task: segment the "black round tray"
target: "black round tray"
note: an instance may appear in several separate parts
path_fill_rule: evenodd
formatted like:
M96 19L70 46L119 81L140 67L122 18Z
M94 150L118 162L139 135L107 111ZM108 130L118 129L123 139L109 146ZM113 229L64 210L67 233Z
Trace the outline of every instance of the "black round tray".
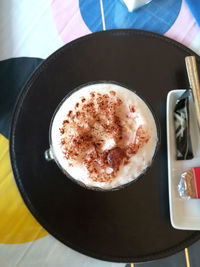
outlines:
M170 224L168 198L167 154L166 141L166 100L167 94L171 89L187 88L188 84L184 57L190 55L195 55L192 51L180 44L165 37L148 32L137 30L112 30L89 35L76 40L64 46L42 63L26 84L17 102L13 117L10 138L10 156L14 175L17 185L26 204L32 213L45 229L59 240L68 246L87 255L108 261L127 262L137 262L157 259L179 251L190 245L200 237L200 232L174 230ZM161 144L153 165L144 176L128 187L118 191L110 192L97 192L85 189L67 179L54 162L46 162L44 158L44 151L49 148L48 135L50 121L55 109L64 96L79 85L97 80L112 80L126 85L136 91L150 103L159 119L161 127Z

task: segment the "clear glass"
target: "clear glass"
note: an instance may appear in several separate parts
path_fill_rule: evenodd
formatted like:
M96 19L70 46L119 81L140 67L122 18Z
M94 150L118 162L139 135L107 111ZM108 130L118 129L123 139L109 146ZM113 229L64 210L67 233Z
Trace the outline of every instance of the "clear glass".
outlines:
M151 2L153 0L121 0L127 7L129 11L130 12L131 12Z
M118 190L125 187L134 182L139 178L145 174L146 172L151 166L157 152L160 141L160 129L159 125L158 120L155 115L151 108L144 99L133 90L122 84L114 81L96 81L90 83L84 84L70 92L61 102L56 109L53 116L50 124L49 133L49 143L50 147L44 152L44 156L47 161L49 161L54 160L63 173L74 182L85 188L90 189L97 191L111 191ZM77 180L73 177L63 168L58 159L56 155L55 150L53 146L52 135L52 127L54 119L57 113L62 105L66 100L69 97L75 92L85 87L85 86L97 84L105 84L103 83L109 84L122 86L123 87L130 90L143 100L144 103L146 104L150 111L154 119L156 126L157 136L157 140L155 144L155 148L154 153L152 157L152 159L150 163L140 174L140 175L135 178L131 181L126 183L110 189L106 189L98 187L93 186L89 186L80 181Z

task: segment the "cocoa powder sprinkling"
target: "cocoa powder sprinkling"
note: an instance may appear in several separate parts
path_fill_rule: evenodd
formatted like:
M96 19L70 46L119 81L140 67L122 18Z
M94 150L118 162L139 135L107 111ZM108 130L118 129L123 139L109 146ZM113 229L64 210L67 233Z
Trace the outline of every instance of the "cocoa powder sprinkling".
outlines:
M61 145L64 157L74 164L84 164L88 171L90 179L97 182L111 182L116 176L121 166L128 164L131 157L136 154L141 147L149 141L149 136L146 130L142 125L135 129L135 139L128 144L126 143L127 129L120 115L124 107L125 103L117 96L115 91L110 91L109 94L103 94L91 92L89 97L87 99L83 97L81 99L81 103L76 103L74 108L77 110L74 115L71 109L67 115L67 120L63 120L63 125L60 130L61 136ZM111 147L105 148L107 140L111 140L113 144ZM129 112L136 112L135 107L129 108ZM125 114L124 119L128 116Z
M70 110L68 114L68 116L69 118L72 114L72 110Z
M130 107L129 105L130 112L134 113L135 112L135 108L132 104Z

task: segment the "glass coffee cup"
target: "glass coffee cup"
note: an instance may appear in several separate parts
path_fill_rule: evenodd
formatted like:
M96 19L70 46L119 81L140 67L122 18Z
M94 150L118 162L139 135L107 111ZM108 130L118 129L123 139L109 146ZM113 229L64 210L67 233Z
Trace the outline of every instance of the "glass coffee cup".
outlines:
M124 187L135 181L145 173L151 165L155 156L159 142L159 132L157 120L151 109L144 100L133 91L122 85L116 82L110 81L98 81L82 85L75 89L64 98L55 110L50 124L49 133L49 140L50 148L45 153L46 160L54 160L63 173L70 179L76 183L88 189L103 191L116 190Z

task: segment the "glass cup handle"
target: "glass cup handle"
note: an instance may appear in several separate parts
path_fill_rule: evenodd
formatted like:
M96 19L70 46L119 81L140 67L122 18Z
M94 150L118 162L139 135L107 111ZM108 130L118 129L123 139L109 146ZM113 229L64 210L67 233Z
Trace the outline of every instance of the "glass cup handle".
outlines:
M49 161L53 160L54 159L53 154L50 148L49 149L45 151L44 155L46 160Z

